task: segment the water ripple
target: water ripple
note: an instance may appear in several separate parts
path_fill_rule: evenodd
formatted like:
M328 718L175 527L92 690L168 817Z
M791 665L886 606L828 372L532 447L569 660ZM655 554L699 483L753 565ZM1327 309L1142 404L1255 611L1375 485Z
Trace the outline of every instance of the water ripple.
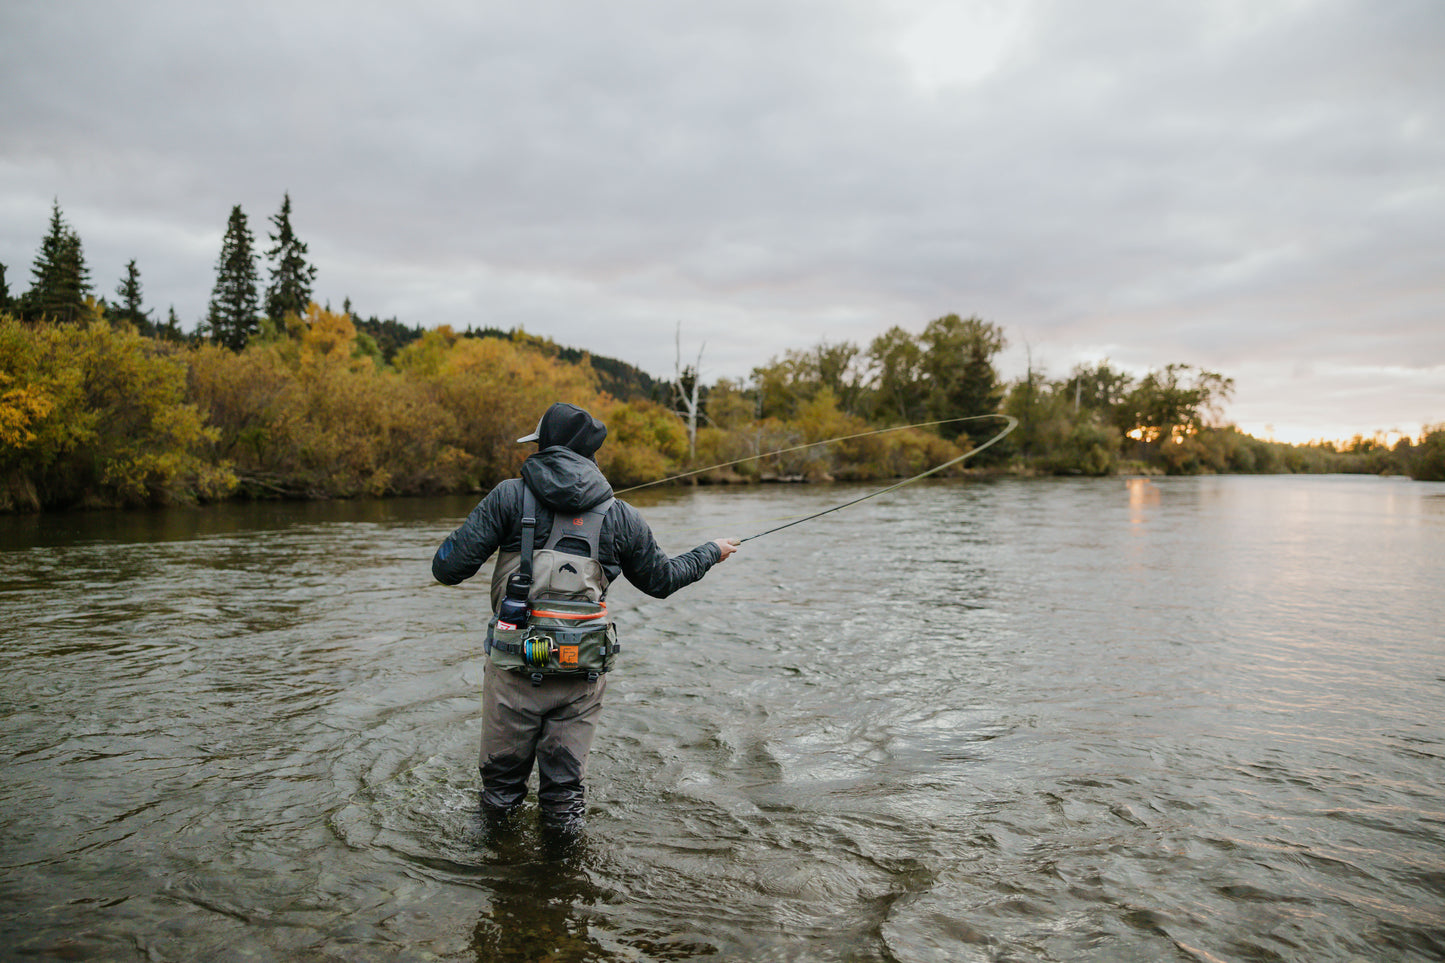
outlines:
M694 960L1424 960L1445 958L1445 681L1439 487L1366 479L1155 479L1158 501L1134 504L1121 480L924 483L754 543L703 583L664 601L618 586L612 602L626 645L590 765L588 829L571 841L540 832L533 804L505 828L481 821L475 768L485 579L454 590L431 584L425 566L435 545L471 506L461 499L208 509L56 518L53 528L0 518L0 718L5 721L0 807L0 944L21 955L83 959L516 960ZM645 493L638 503L674 552L750 518L804 514L848 497L835 487Z

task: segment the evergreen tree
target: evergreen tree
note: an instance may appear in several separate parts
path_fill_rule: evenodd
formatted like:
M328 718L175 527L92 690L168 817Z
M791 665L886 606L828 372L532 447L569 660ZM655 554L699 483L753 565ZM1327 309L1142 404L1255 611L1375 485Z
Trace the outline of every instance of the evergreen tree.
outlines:
M306 262L307 245L296 238L290 222L291 206L289 192L283 195L283 204L279 212L270 219L277 231L268 235L274 245L266 252L270 263L271 283L266 292L266 314L279 328L287 313L304 314L312 296L312 283L315 279L316 268Z
M1003 396L1003 387L993 366L993 359L1007 344L1002 328L977 317L961 318L954 313L931 321L920 338L924 351L921 368L928 383L928 411L932 418L964 417L997 412Z
M241 206L233 206L217 266L217 277L205 323L211 340L234 350L242 349L250 337L259 330L257 312L259 300L256 256L252 253L253 239Z
M150 312L142 309L142 295L139 272L136 266L136 261L133 259L128 262L126 275L115 290L121 301L113 314L116 319L126 321L135 326L138 332L145 334L153 333L153 326L149 318Z
M9 291L6 279L6 266L0 262L0 312L10 312L15 308Z
M157 335L166 340L180 343L186 339L181 329L179 319L172 304L168 311L168 317L165 323L157 326Z
M22 313L30 321L47 317L64 322L73 322L83 315L86 299L91 293L89 274L85 264L80 238L64 220L57 199L53 205L49 231L43 240L32 271L34 278L32 286L23 298Z

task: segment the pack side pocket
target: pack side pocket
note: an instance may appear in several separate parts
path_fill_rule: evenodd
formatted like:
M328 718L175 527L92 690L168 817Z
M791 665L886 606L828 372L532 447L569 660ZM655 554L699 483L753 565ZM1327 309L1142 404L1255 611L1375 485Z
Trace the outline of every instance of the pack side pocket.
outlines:
M489 631L490 644L489 657L500 668L511 670L520 670L526 665L520 651L521 644L528 636L529 629L525 627L516 629L499 629L494 624Z

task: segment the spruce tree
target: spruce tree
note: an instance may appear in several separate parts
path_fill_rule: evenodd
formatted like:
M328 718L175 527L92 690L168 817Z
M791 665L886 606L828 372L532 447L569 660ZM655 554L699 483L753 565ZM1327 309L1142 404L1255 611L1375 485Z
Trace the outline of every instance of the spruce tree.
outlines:
M268 235L274 246L266 252L271 265L271 283L266 292L266 314L279 328L288 313L303 315L312 297L312 285L317 269L306 262L307 245L296 238L290 222L291 204L288 191L279 212L270 219L277 231Z
M211 340L234 350L242 350L250 337L259 330L257 312L259 299L256 257L253 253L253 241L242 207L238 204L233 207L217 265L217 280L213 290L206 321Z
M6 280L6 266L0 262L0 312L10 312L15 308L8 288L8 284Z
M31 288L23 297L22 312L29 321L48 317L58 321L71 322L77 320L85 309L85 300L91 293L89 274L85 264L80 238L64 220L57 199L53 204L49 231L43 240L32 269L34 280Z
M162 325L158 324L157 335L163 339L179 343L186 339L181 329L179 320L173 304L169 307L167 321Z
M121 281L116 290L120 301L114 313L115 318L129 322L142 334L152 333L153 326L149 318L150 312L142 309L142 295L139 272L136 266L136 261L133 259L128 262L126 275Z

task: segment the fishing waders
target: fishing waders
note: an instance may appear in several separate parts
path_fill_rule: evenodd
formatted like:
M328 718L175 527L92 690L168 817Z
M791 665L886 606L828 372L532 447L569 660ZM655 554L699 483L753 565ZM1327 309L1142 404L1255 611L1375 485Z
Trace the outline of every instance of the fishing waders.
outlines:
M479 764L483 785L481 800L484 813L493 818L514 810L524 799L534 761L539 777L538 797L544 823L565 827L577 825L584 811L586 762L602 705L607 675L619 648L614 624L608 619L604 596L609 582L597 558L601 526L613 498L575 515L556 513L546 545L534 551L537 503L530 487L524 486L521 552L514 558L498 558L493 584L505 579L506 590L488 627L483 690L483 721Z

